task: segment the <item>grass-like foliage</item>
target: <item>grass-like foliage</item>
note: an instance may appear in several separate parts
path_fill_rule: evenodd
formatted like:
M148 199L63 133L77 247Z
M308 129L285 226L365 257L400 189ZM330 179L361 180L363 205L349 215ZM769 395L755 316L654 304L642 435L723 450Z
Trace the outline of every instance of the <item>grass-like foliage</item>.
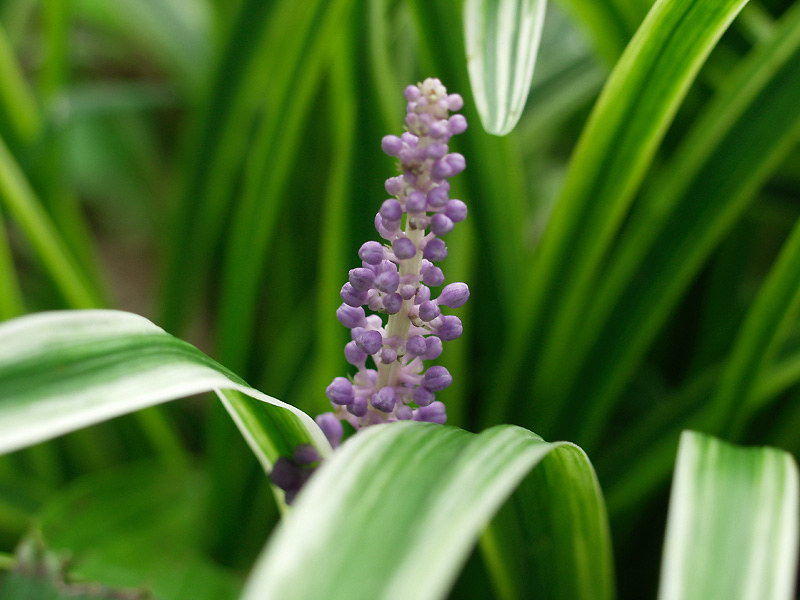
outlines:
M789 600L797 594L800 437L800 0L127 0L0 0L0 600L132 599L187 600L316 600L483 598ZM386 327L364 317L361 306L389 315Z

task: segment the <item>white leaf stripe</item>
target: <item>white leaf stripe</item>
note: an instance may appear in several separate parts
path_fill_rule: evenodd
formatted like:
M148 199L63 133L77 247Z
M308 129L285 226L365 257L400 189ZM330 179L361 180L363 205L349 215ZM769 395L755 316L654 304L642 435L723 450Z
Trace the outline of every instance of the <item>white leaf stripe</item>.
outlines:
M42 312L0 324L0 453L12 451L108 419L171 400L215 390L225 390L226 407L237 414L236 420L262 463L267 468L277 455L300 443L312 442L326 454L330 449L322 433L310 417L298 409L249 387L239 378L192 346L171 336L142 317L125 312L104 310ZM263 402L257 406L238 394Z
M518 121L524 108L530 88L546 10L546 0L466 0L464 8L464 28L466 41L467 63L473 95L484 129L488 132L497 135L504 135L512 130Z
M576 598L608 598L613 594L609 567L610 545L601 495L588 460L577 447L563 443L547 443L528 431L512 426L499 426L476 436L454 428L416 423L400 423L370 428L351 439L322 466L277 530L253 572L244 593L245 600L265 598L300 599L389 598L422 600L443 597L481 530L529 471L545 460L552 465L553 487L539 490L551 503L574 496L586 519L564 519L552 512L539 517L556 521L554 527L569 528L571 548L559 548L560 556L571 556L574 563L582 563L589 554L594 560L591 567L581 569L581 577L591 582L583 587L574 582L575 572L570 569L568 594L577 589L590 589L590 594L572 594ZM578 457L574 462L557 460L566 456Z
M789 454L772 448L747 448L737 447L696 432L684 432L681 439L671 497L659 596L663 600L716 599L788 600L793 597L798 543L798 469Z

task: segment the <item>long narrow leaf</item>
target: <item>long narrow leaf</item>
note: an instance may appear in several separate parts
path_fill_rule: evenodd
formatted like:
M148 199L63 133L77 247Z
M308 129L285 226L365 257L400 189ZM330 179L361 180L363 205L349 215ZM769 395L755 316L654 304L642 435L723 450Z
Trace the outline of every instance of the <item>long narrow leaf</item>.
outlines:
M319 469L273 537L250 578L243 598L250 600L265 598L297 599L410 598L421 600L444 597L482 528L530 471L536 485L526 486L525 506L533 510L525 516L526 546L516 548L515 560L530 559L535 567L525 585L527 598L537 590L554 590L550 597L601 600L613 596L609 539L602 498L589 461L580 449L566 442L548 443L529 431L513 426L500 426L476 435L451 427L412 423L377 426L354 437Z
M504 135L510 132L518 122L528 97L540 42L546 7L546 0L467 0L464 6L464 24L468 70L473 94L484 129L493 135Z
M733 600L788 600L793 597L798 553L798 467L789 454L773 448L740 448L699 433L687 431L682 434L671 497L659 596L663 600L718 599Z
M251 388L242 380L189 344L171 336L142 317L118 311L88 310L48 312L19 318L0 325L0 453L11 451L118 416L171 400L210 391L218 392L259 459L267 467L280 455L289 455L298 444L313 443L324 452L330 447L311 418L298 409Z

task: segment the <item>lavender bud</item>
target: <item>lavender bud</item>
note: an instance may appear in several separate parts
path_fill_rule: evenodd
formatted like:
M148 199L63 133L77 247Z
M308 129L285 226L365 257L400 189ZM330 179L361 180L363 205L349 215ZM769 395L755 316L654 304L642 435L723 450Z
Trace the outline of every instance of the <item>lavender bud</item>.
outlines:
M431 293L429 288L425 285L421 285L417 291L415 298L414 304L418 305L427 300L431 299Z
M425 373L423 377L422 384L423 387L433 392L440 391L448 387L452 382L452 377L449 372L445 367L436 365L429 368Z
M347 405L353 402L354 395L352 383L344 377L336 377L330 385L326 389L326 395L334 404L343 405Z
M315 420L317 424L323 432L326 437L333 448L336 448L340 443L343 436L343 428L341 422L337 419L333 413L328 412L318 415Z
M434 336L430 336L426 338L426 351L422 358L426 360L433 360L437 358L441 355L443 349L442 340L438 337Z
M385 188L388 194L395 195L399 195L403 191L405 183L403 176L397 176L387 179L385 182Z
M397 360L397 353L394 349L390 348L383 348L380 355L381 362L385 364L391 364Z
M293 454L293 458L295 462L301 465L309 465L320 460L321 458L316 448L309 444L301 444L296 447Z
M437 304L433 301L428 300L419 305L419 314L420 318L424 321L431 321L440 315L440 310Z
M467 123L466 118L462 115L458 114L456 115L452 115L448 120L448 127L451 134L456 135L463 133L467 128Z
M446 409L443 403L436 401L431 404L431 405L417 409L414 413L414 419L418 421L442 424L446 423Z
M269 477L273 484L285 491L295 490L299 488L302 482L302 476L301 469L289 459L285 457L280 457L274 464Z
M427 352L427 346L426 339L419 335L410 336L406 343L406 352L412 356L421 356Z
M382 149L387 155L392 156L397 156L399 152L402 147L402 143L401 139L396 136L392 135L388 135L383 137L381 143Z
M348 305L355 308L359 307L367 301L367 291L358 291L348 282L343 285L340 294L341 299Z
M382 218L386 221L399 221L402 216L403 212L401 204L397 199L392 198L384 201L379 212Z
M368 241L361 245L358 253L360 258L365 262L372 265L379 264L384 258L384 248L379 242L373 241Z
M360 348L358 346L355 341L350 341L345 346L344 351L347 362L355 366L363 366L367 358L367 354Z
M467 284L459 282L446 285L443 289L437 300L437 303L452 308L458 308L464 305L469 298L470 294Z
M432 144L426 148L426 157L433 159L439 159L446 155L448 151L448 145L441 143L435 143L437 144Z
M424 212L427 207L427 202L426 195L418 191L410 193L406 200L406 210L411 213L418 212Z
M396 394L394 388L386 386L380 389L377 393L373 394L371 402L372 406L377 409L387 413L391 412L394 408L396 401Z
M399 286L398 291L399 294L403 300L410 300L416 294L417 290L416 286L412 284L404 284Z
M395 410L395 415L398 420L409 420L413 418L413 412L411 408L404 405L399 405Z
M439 261L444 260L447 256L447 249L444 241L438 238L434 238L429 240L425 246L423 253L423 257L431 261Z
M433 265L429 265L431 266L422 270L422 280L425 285L430 286L440 286L444 281L445 277L441 269Z
M360 349L370 355L376 354L380 350L383 343L383 339L379 331L369 330L360 334L355 340L355 342ZM341 379L347 380L343 378L336 378Z
M343 303L336 311L336 315L341 324L350 329L361 326L365 323L365 313L361 306L354 307Z
M387 313L391 315L400 312L403 303L403 299L401 295L397 293L386 294L383 298L383 304L385 309Z
M446 155L443 160L447 163L450 168L450 176L456 175L460 173L464 170L466 166L466 162L464 156L459 153L451 153Z
M413 400L417 405L421 407L430 405L435 399L435 394L427 388L423 387L419 387L414 390L413 395Z
M467 206L462 200L452 199L447 202L445 206L444 213L448 217L455 223L460 222L465 220L467 216Z
M427 204L433 209L444 207L448 201L449 195L449 185L441 184L428 192L427 197Z
M436 329L436 335L443 341L450 341L456 339L461 336L463 329L461 321L457 316L448 315L442 317L439 325Z
M375 276L374 272L368 268L361 267L359 268L351 269L349 272L349 282L353 289L359 292L363 292L369 290L372 286Z
M362 417L367 414L368 407L368 403L366 398L362 397L356 397L353 402L347 406L347 410L352 414L357 417Z
M421 97L421 92L417 85L410 85L405 88L404 92L404 96L407 101L411 102L416 100Z
M438 236L445 235L454 229L454 223L447 215L440 213L436 213L431 219L431 231Z
M399 259L409 259L415 256L417 252L416 246L414 244L409 238L399 238L394 241L392 245L395 256Z
M376 288L382 291L389 293L395 292L399 284L400 278L396 268L392 265L392 268L383 270L375 277L374 283Z

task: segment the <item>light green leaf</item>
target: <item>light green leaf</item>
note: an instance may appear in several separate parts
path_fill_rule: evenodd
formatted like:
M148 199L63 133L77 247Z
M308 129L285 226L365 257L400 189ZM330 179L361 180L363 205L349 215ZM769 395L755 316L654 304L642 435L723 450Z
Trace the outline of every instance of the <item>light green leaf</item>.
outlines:
M269 598L314 600L318 599L389 598L421 600L444 597L479 533L529 472L533 485L525 485L525 546L514 548L510 561L488 561L506 569L528 559L530 577L522 581L524 598L539 590L554 590L550 597L603 599L613 597L612 567L607 523L601 494L589 461L579 448L566 442L547 443L531 432L515 426L499 426L474 435L455 428L415 422L372 427L351 439L320 468L272 538L250 578L244 594L246 600Z
M323 434L310 417L298 409L251 388L242 380L189 344L171 336L142 317L124 312L104 310L42 312L0 324L0 453L12 451L108 419L171 400L205 392L216 391L264 466L268 468L278 456L290 454L297 444L314 443L324 454L329 448Z
M788 600L794 596L794 583L798 552L798 473L796 464L789 454L773 448L741 448L696 432L687 431L682 434L671 497L659 596L661 600L718 599Z
M468 71L473 94L484 129L491 134L504 135L510 132L518 122L524 108L529 92L543 27L547 0L466 0L464 7L464 24Z

